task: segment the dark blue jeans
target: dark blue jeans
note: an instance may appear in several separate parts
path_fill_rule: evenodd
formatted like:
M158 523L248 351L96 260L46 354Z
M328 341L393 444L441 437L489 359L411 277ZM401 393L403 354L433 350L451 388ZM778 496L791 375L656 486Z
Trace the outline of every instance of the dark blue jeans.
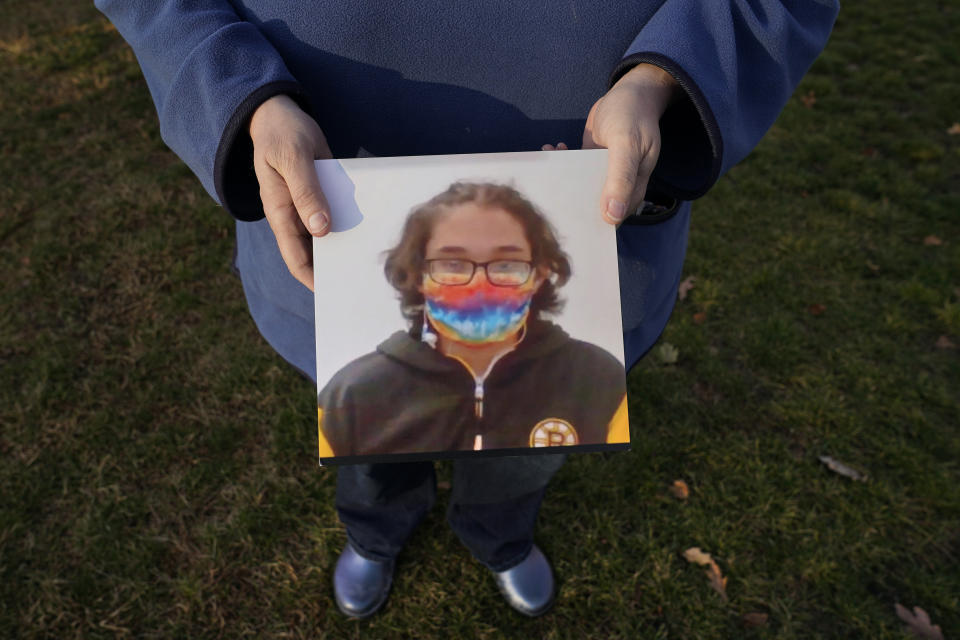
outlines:
M565 460L565 454L454 460L452 490L447 515L449 525L477 560L494 571L503 571L516 565L526 557L533 543L533 533L537 515L549 481ZM347 465L338 468L336 506L340 518L346 527L349 540L361 555L374 560L389 560L397 556L419 523L434 505L436 498L436 478L432 462Z

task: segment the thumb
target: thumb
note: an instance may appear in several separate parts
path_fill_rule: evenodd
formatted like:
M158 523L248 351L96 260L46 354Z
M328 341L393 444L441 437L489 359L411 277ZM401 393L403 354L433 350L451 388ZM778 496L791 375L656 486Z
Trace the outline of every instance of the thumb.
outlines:
M641 159L639 150L633 145L628 142L609 145L607 176L601 195L601 213L606 222L613 224L619 224L627 215L634 191Z
M330 229L330 207L322 191L315 168L312 154L304 154L289 165L283 175L285 181L289 190L293 204L305 228L313 235L318 237L323 235Z

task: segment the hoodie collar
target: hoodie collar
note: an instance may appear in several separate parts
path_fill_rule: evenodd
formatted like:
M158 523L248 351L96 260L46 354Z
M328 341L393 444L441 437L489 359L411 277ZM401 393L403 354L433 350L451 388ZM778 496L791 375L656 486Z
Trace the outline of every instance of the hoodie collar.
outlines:
M411 331L397 331L378 346L376 351L420 370L442 373L462 369L462 365L455 359L447 357L421 340ZM502 357L514 362L541 357L561 347L569 338L565 331L551 322L540 320L528 321L525 335L512 351Z

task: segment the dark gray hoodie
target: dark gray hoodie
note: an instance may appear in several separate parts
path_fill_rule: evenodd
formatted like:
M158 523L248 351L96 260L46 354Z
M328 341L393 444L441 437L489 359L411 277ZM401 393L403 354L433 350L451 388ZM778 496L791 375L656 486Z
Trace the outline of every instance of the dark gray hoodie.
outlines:
M624 367L615 357L596 345L574 339L549 321L532 321L518 346L495 361L485 375L477 376L459 361L442 354L410 332L399 331L379 345L376 351L361 357L341 369L319 394L321 462L359 462L358 456L384 456L392 454L429 454L416 457L440 457L434 453L483 451L516 454L558 445L592 449L626 448L625 429L617 430L618 420L626 421Z

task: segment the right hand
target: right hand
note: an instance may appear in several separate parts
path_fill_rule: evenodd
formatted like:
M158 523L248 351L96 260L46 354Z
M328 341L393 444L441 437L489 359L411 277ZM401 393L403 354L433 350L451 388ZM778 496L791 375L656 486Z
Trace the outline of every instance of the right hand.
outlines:
M288 95L277 95L268 99L255 110L249 123L249 133L253 142L254 169L260 186L260 194L266 218L275 236L282 257L292 276L313 292L312 237L323 237L330 229L330 207L320 187L314 166L314 159L330 159L332 155L324 135L316 122L297 105Z

